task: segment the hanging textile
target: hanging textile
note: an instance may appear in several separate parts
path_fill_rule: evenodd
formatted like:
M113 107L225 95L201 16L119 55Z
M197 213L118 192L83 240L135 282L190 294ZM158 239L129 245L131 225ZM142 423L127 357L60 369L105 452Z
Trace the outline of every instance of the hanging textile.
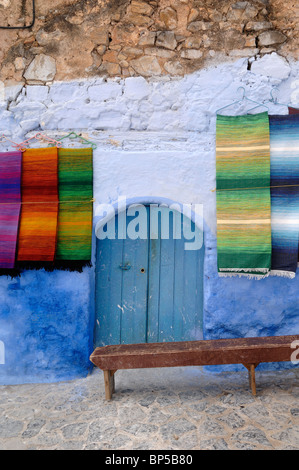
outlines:
M3 153L0 153L0 270L13 269L15 265L15 259L19 220L21 204L21 176L22 154L21 152L7 152Z
M58 153L57 148L44 148L42 149L36 149L26 150L23 154L22 183L22 206L20 222L18 249L18 254L17 258L18 262L27 262L20 265L24 267L30 267L30 262L53 262L55 255L57 235L58 205Z
M299 114L295 115L270 116L270 140L271 162L271 195L272 217L272 269L271 274L278 275L291 278L295 276L298 261L299 209Z
M289 107L288 110L289 108L289 113L290 115L295 114L299 114L299 109L297 108Z
M299 109L297 108L289 107L288 110L289 110L289 114L291 115L295 114L299 114ZM298 247L298 266L299 264L299 245Z
M217 116L216 141L217 224L218 271L220 276L241 275L251 277L259 277L268 275L271 265L271 216L270 193L270 159L269 118L267 112L254 115L234 116Z
M90 263L91 259L92 232L93 190L93 152L91 148L83 149L58 149L59 161L59 194L60 206L58 224L58 234L56 260L57 263L65 262L65 266L69 268L73 265L78 267Z

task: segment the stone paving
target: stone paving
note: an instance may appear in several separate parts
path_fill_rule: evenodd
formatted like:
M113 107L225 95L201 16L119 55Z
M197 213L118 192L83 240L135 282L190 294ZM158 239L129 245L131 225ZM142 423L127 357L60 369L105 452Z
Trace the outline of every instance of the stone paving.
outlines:
M94 450L227 450L272 450L299 450L299 369L273 372L257 370L257 397L252 397L248 384L247 372L212 374L199 368L162 369L121 371L116 373L116 394L111 402L105 401L102 371L96 370L86 378L68 382L52 384L35 384L0 387L0 450Z

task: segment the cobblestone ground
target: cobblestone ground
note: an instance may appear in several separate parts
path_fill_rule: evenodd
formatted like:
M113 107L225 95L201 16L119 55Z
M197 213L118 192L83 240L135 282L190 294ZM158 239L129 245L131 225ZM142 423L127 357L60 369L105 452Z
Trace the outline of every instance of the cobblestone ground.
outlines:
M89 449L136 450L153 450L226 449L237 450L241 449L268 450L299 449L299 370L273 372L257 371L257 397L252 396L248 386L247 372L211 374L198 368L163 369L120 371L116 373L116 393L111 403L104 400L103 372L96 370L86 378L64 383L9 386L0 386L0 450L34 449L39 450Z

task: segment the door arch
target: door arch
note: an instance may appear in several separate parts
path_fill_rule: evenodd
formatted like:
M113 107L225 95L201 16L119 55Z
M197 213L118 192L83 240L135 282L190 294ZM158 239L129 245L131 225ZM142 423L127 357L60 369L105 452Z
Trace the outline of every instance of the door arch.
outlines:
M97 239L96 272L96 303L95 348L110 344L128 344L150 342L183 341L202 339L203 303L203 271L204 249L203 243L197 250L190 249L190 234L186 240L184 226L188 225L193 232L202 239L202 228L197 226L194 220L189 219L178 211L159 206L159 224L156 225L152 212L152 206L158 202L151 200L143 209L143 223L146 221L146 229L138 227L136 214L141 203L135 200L136 213L126 211L126 236L121 235L123 219L119 213L115 216L114 238ZM127 236L131 223L141 237L134 239ZM163 222L168 219L170 223L168 237L163 234ZM180 217L181 238L178 237L177 223ZM102 229L107 229L107 224L103 224ZM189 242L189 249L185 248Z

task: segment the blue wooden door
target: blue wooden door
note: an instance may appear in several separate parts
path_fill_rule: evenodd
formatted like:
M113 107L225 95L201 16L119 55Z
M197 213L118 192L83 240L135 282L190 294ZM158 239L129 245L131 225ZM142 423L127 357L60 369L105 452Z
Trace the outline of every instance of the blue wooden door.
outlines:
M203 291L203 262L204 248L197 250L186 250L186 241L183 237L183 225L191 222L178 213L181 239L178 235L178 224L175 229L173 212L166 208L159 208L159 221L158 225L152 216L150 208L146 207L146 214L143 218L143 231L135 224L140 237L133 239L128 236L121 238L118 217L115 222L115 239L97 240L96 285L96 310L95 347L111 344L127 344L151 342L184 341L202 339ZM129 233L130 223L134 223L134 216L127 215L126 225ZM163 220L171 222L168 231L163 233ZM192 223L192 231L199 231L196 226Z

